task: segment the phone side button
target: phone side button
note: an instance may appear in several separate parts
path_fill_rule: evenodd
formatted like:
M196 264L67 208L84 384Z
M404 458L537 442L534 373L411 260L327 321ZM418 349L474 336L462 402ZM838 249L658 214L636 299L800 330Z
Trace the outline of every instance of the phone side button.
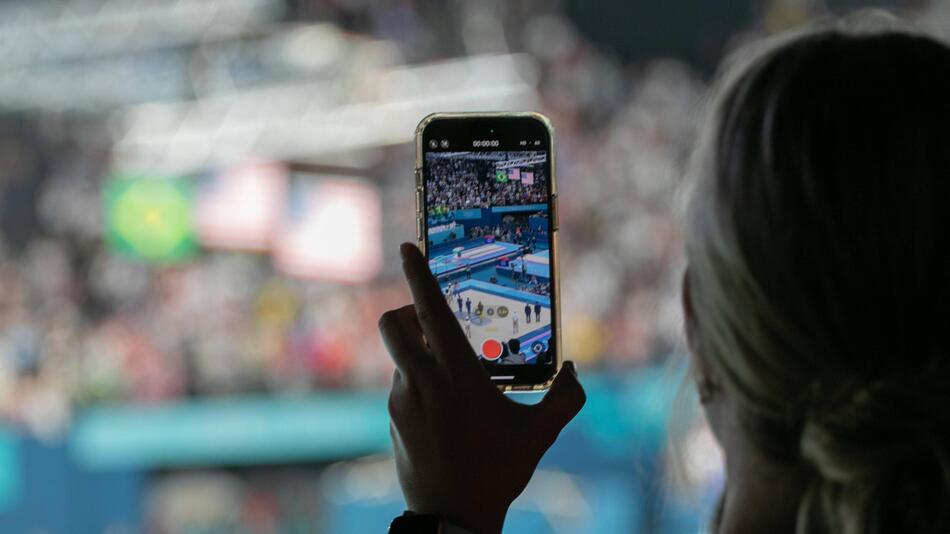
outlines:
M416 228L417 234L416 234L418 243L422 241L423 231L423 220L421 217L417 217L417 223Z
M422 176L421 169L417 167L414 171L414 175L415 183L417 188L421 188L422 186Z
M559 225L559 221L558 216L559 212L558 207L558 198L557 194L553 194L551 203L552 209L551 217L552 221L552 229L557 232Z
M422 189L417 186L415 194L415 205L417 216L421 216L423 209L423 204Z

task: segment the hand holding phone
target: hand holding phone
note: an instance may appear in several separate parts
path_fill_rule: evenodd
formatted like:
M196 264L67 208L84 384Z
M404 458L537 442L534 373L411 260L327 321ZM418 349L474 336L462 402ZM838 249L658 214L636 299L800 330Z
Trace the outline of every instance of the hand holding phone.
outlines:
M475 356L499 388L505 391L543 390L549 387L561 365L557 259L557 194L554 159L553 128L545 116L530 112L504 113L435 113L423 119L417 128L416 190L417 240Z
M500 533L509 505L525 488L542 456L565 426L580 410L586 399L571 362L565 364L565 372L559 373L543 400L537 405L518 404L506 397L495 385L479 361L420 250L406 243L401 248L404 272L415 304L386 312L380 319L379 328L384 342L396 365L389 402L392 435L397 472L408 507L412 512L442 515L458 526L476 533Z

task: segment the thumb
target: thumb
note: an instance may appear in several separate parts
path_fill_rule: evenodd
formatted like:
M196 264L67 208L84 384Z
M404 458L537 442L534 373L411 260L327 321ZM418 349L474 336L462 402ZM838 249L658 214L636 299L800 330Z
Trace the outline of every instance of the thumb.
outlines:
M586 400L586 395L577 377L573 361L566 361L562 367L545 397L535 408L535 415L542 432L553 442L563 428L572 420L585 404Z

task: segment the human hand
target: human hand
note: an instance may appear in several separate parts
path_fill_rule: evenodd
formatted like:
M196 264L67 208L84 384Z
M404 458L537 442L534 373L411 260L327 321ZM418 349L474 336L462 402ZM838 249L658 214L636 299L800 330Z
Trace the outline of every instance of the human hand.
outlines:
M403 243L401 250L404 271L415 304L386 312L378 323L384 343L396 364L389 401L391 428L397 472L408 507L412 512L442 515L458 526L479 534L500 533L509 505L525 488L542 456L570 420L579 412L586 399L572 362L566 362L544 399L537 406L518 404L503 395L489 377L463 333L429 269L427 261L417 247Z

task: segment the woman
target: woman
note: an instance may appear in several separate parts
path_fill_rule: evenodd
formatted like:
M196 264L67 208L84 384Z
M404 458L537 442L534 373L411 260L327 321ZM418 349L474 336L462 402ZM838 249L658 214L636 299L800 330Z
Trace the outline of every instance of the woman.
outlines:
M683 301L693 373L709 423L725 454L726 486L714 524L716 533L950 533L950 330L945 323L950 317L950 49L930 38L896 30L857 33L838 28L797 35L771 47L723 78L694 161L696 182L689 207ZM509 402L492 386L461 333L416 247L403 245L404 266L416 305L386 313L379 327L397 366L390 402L397 468L410 511L443 516L445 522L475 533L500 533L509 504L524 488L542 454L585 402L570 362L542 403L528 407Z

